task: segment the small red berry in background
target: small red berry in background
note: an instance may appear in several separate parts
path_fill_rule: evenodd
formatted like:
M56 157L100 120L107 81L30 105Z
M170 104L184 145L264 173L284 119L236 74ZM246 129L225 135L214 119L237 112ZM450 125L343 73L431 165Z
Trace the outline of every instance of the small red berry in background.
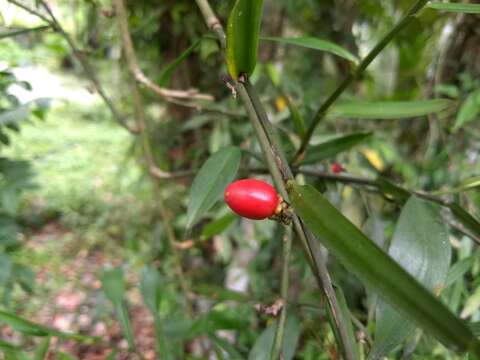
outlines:
M274 215L280 202L280 198L275 189L269 184L263 181L254 179L243 179L234 182L228 185L224 193L224 199L228 206L237 214L243 217L256 220L264 219Z
M342 165L336 162L333 162L331 166L331 171L336 174L338 174L344 172L345 170Z

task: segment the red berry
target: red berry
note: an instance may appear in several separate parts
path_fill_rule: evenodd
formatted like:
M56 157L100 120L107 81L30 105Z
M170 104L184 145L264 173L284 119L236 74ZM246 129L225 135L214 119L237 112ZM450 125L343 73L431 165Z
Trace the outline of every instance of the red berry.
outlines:
M333 162L331 166L331 171L336 174L340 173L344 171L346 171L345 170L342 165L336 162Z
M274 188L269 183L254 179L242 179L234 182L228 185L225 191L224 196L225 201L230 208L237 214L246 218L258 220L268 218L274 214L279 203L279 196Z

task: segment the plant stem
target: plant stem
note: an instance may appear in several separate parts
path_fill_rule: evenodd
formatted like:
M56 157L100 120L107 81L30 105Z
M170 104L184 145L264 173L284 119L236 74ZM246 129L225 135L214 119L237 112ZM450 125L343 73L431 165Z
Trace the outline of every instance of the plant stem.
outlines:
M408 26L415 16L426 4L429 0L416 0L402 18L374 47L359 64L356 69L345 78L325 101L321 105L314 117L312 122L308 128L306 133L292 162L294 166L299 165L303 159L307 147L312 137L315 130L319 124L324 118L329 108L340 96L352 82L360 77L371 63L385 47L389 44L392 39L406 27Z
M293 179L293 174L274 132L267 115L253 88L248 81L236 82L235 87L245 106L273 179L281 196L288 202L288 194L286 190L286 180ZM306 228L296 214L292 214L292 219L295 230L301 241L308 262L321 290L325 296L332 315L331 324L339 331L335 332L340 334L339 345L344 355L345 360L354 360L354 352L348 338L347 328L338 304L328 271L321 255L320 248L314 237ZM208 27L216 33L222 49L226 49L226 38L223 28L207 0L196 0Z
M213 31L216 35L217 39L220 43L221 49L226 49L226 36L223 27L215 14L208 1L209 0L196 0L197 5L202 13L204 19L207 26L209 30Z
M173 256L176 275L178 279L185 298L187 310L192 316L192 309L190 303L190 290L183 271L180 255L175 245L177 241L168 210L161 193L161 187L160 178L155 175L153 169L161 170L157 167L149 137L148 126L146 119L142 96L135 80L134 68L129 66L130 72L132 79L131 85L135 111L135 117L140 133L146 164L147 171L150 175L158 207ZM135 56L131 42L129 30L123 0L113 0L113 4L115 8L117 19L119 29L122 35L124 49L131 49L126 54L127 60L130 64L132 60L131 56Z
M289 280L289 262L291 253L291 249L292 243L291 239L292 237L291 230L288 226L283 241L283 250L282 255L283 259L282 270L281 286L280 295L283 301L283 305L277 325L274 340L270 357L271 360L275 360L280 359L284 335L285 325L287 312Z
M253 86L247 81L245 84L239 83L237 89L245 104L263 151L266 156L267 164L276 185L282 197L288 202L288 194L286 190L286 181L294 178L293 174L289 166L276 133L263 107ZM336 328L340 338L337 340L346 360L355 359L352 347L356 344L351 344L348 335L347 327L338 303L331 279L323 257L321 247L314 236L301 221L296 214L293 214L293 225L300 239L311 268L319 287L327 301L328 306L330 311L328 312L331 326Z

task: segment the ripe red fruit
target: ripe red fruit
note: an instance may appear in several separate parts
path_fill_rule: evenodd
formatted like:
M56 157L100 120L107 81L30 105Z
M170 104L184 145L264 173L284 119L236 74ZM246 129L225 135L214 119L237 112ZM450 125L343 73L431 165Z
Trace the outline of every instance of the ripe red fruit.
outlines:
M342 165L336 162L333 162L331 166L331 171L336 174L340 173L344 171L346 171L345 170Z
M224 196L225 201L230 208L237 214L246 218L258 220L267 218L274 215L280 200L279 196L274 188L269 184L260 180L252 179L242 179L234 182L228 185L225 191Z

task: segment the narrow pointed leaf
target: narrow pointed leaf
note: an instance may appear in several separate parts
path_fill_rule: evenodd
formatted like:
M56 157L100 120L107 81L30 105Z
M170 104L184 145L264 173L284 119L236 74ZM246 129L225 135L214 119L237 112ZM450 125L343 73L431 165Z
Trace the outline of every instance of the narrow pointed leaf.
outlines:
M226 187L234 178L239 168L241 157L241 149L234 147L227 147L218 151L209 158L203 165L199 171L193 182L191 189L187 213L187 228L189 228L220 199Z
M28 33L46 30L50 28L50 25L44 25L46 26L41 26L33 28L13 29L7 29L4 31L0 32L0 40L6 38L12 37Z
M329 140L317 145L310 147L302 164L306 164L318 162L327 159L332 158L342 152L346 151L370 138L372 134L371 132L362 132L358 133L354 133L339 137Z
M436 99L434 100L408 101L369 101L361 102L357 101L341 103L333 106L329 113L330 117L338 118L379 119L393 119L408 118L422 116L443 111L447 109L451 105L451 101L443 99Z
M296 104L288 95L284 94L284 98L286 99L287 106L290 112L291 118L293 122L298 135L301 137L305 136L306 130L305 122Z
M480 237L480 222L474 217L466 211L457 203L449 203L448 207L456 217L458 221L460 221L465 228L472 232L475 236Z
M122 268L118 267L110 270L104 270L101 277L102 289L106 296L112 303L114 306L125 337L131 350L135 348L134 338L127 306L123 298L124 297L125 289L124 274Z
M300 333L300 325L298 320L294 315L289 315L286 320L285 326L285 330L282 349L282 359L287 360L291 360L294 355ZM269 359L274 340L276 325L277 321L273 321L262 333L257 340L249 355L248 360Z
M0 322L7 324L15 330L25 334L42 337L51 335L59 337L72 339L80 341L94 341L98 339L94 337L87 336L71 333L67 333L59 331L55 329L40 325L5 311L0 310Z
M480 187L480 176L477 176L472 178L462 181L459 185L452 189L436 191L435 194L437 195L454 194L463 192L475 189L476 188Z
M466 124L478 118L480 114L480 90L477 90L469 95L463 102L460 107L457 115L455 124L452 131L456 131L460 129Z
M161 73L159 82L160 86L168 86L171 78L176 69L182 62L186 60L191 53L197 48L201 41L201 39L196 41L189 47L178 57L166 66Z
M34 356L34 360L43 360L47 358L50 345L51 338L49 337L47 337L39 344L35 350Z
M435 336L441 341L462 351L471 350L480 355L480 347L470 330L463 321L457 318L450 310L403 269L372 241L365 236L361 231L346 218L320 193L311 186L300 186L292 181L288 181L288 189L294 209L308 227L328 249L333 255L370 288L375 291L407 318L429 333Z
M445 289L452 285L459 280L470 270L474 263L475 257L471 256L457 262L449 269L445 283Z
M162 355L166 359L172 359L171 353L168 349L162 320L159 314L159 310L158 309L162 295L161 291L162 289L162 280L159 271L152 266L146 266L142 269L140 283L140 289L144 302L147 306L154 320L156 343L158 356Z
M480 14L480 4L457 3L448 3L436 2L432 2L426 5L432 9L450 12L461 13Z
M451 258L451 247L449 243L447 228L440 215L439 207L413 196L404 205L389 248L389 254L395 261L425 287L437 296L445 285L445 281ZM391 306L380 299L377 306L376 315L376 325L375 340L369 357L374 359L386 356L397 346L415 331L415 325L407 320Z
M233 8L229 16L227 26L227 64L229 72L232 78L236 80L240 74L244 73L250 76L256 66L257 58L259 37L263 7L263 0L236 0Z
M305 37L292 38L272 37L261 37L261 40L273 41L285 44L303 47L327 52L343 58L353 62L358 62L358 58L353 54L344 48L332 42L314 37L307 36Z
M106 296L114 305L118 305L122 302L125 291L124 275L122 268L118 267L110 270L104 270L101 277L102 289Z

